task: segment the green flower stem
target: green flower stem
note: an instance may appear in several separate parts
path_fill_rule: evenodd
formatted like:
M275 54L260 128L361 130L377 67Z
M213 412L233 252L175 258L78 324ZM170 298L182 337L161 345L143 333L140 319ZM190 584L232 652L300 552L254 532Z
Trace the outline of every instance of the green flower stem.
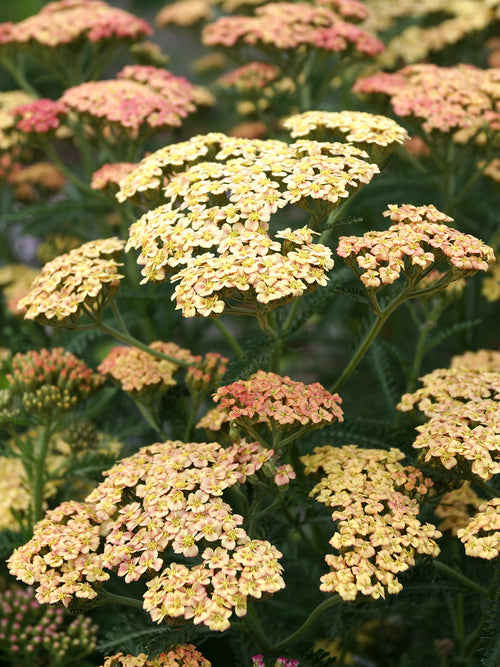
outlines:
M7 57L0 59L0 65L9 72L9 73L21 89L39 99L40 95L37 91L28 81L24 75L22 62L18 67L13 61Z
M260 445L266 449L271 449L270 445L269 444L265 439L261 437L257 431L249 424L245 424L243 427L254 440L258 442Z
M121 342L135 347L157 358L174 363L179 366L186 367L193 365L188 362L163 353L148 346L129 334L120 331L101 322L97 322L96 325L98 329Z
M230 346L234 351L238 357L243 357L244 352L236 339L226 326L222 324L219 318L217 318L212 320L214 324Z
M124 606L128 606L133 607L139 609L143 609L143 601L133 598L116 594L109 592L102 588L101 588L99 592L99 600L101 604L108 603L115 603Z
M186 424L183 438L184 442L189 442L191 438L195 420L198 409L201 403L200 399L196 400L191 397L191 401L188 418Z
M33 525L42 519L43 515L43 494L45 478L45 463L51 436L52 432L50 422L45 423L47 424L42 425L33 464L33 473L31 482L32 488L33 510Z
M418 375L419 376L423 358L426 352L426 344L429 334L436 324L442 312L443 308L441 304L435 304L425 322L419 322L419 334L413 362L405 393L411 393L414 389ZM408 307L413 310L412 304L408 303ZM419 321L415 314L414 320Z
M297 630L281 641L276 644L271 648L271 652L276 654L291 645L297 642L303 635L307 633L314 623L315 623L325 610L342 602L342 598L339 596L333 596L332 596L323 601L315 608L307 619Z
M434 560L433 564L436 569L442 573L447 575L453 578L471 590L485 597L489 596L489 591L473 581L453 568L440 561Z
M139 400L135 399L134 400L135 403L148 425L152 427L162 438L167 438L166 434L157 419L152 408Z
M249 600L247 604L247 614L244 619L246 625L250 633L256 640L260 649L265 652L271 652L271 648L264 631L255 612L252 601Z

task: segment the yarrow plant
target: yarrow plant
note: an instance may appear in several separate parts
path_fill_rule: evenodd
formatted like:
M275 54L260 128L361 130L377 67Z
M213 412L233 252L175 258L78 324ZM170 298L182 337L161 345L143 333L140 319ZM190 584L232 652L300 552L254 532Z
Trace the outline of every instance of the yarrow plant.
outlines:
M492 665L500 653L498 596L500 537L500 366L498 262L499 82L497 33L500 3L496 0L456 1L316 0L283 3L258 0L180 0L159 9L154 29L145 21L146 3L133 3L129 12L113 0L55 0L30 17L19 2L0 7L0 372L0 662L11 665L128 667L393 665Z

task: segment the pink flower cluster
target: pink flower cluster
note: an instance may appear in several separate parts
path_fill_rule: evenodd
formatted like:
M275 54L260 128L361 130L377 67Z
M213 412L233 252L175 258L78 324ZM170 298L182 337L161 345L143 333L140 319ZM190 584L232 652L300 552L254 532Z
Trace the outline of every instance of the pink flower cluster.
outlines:
M301 457L307 475L323 470L325 474L310 494L319 502L332 509L332 520L337 523L337 529L330 542L337 553L326 555L325 560L332 570L321 578L320 590L338 594L345 600L354 600L359 593L375 599L400 592L403 587L397 575L415 564L415 553L436 557L440 551L435 540L442 534L430 524L421 524L417 517L419 513L418 499L427 493L432 484L417 468L402 465L403 453L395 448L388 450L362 449L354 445L340 447L325 446L316 448L312 454Z
M462 64L452 67L442 67L427 63L407 66L394 73L381 72L366 78L358 80L354 87L355 92L363 94L381 94L389 97L393 110L397 115L411 118L428 134L433 132L444 133L455 132L461 129L479 130L484 124L490 124L493 129L498 131L500 115L498 108L500 97L498 82L500 81L500 70L495 68L483 70L470 65Z
M43 98L14 108L12 113L18 118L16 125L18 131L28 134L45 134L57 130L61 124L61 119L65 117L66 108L61 102Z
M53 348L16 354L13 358L11 365L11 372L7 374L10 392L21 399L24 409L30 413L39 414L68 411L74 408L77 404L91 395L103 384L104 377L96 373L71 353L61 348Z
M119 188L120 181L132 171L136 167L136 163L122 162L118 162L114 163L109 163L105 164L99 169L92 174L91 187L96 190L103 191L110 191L114 196Z
M225 449L217 443L188 443L168 441L142 448L136 454L119 462L105 474L105 479L83 502L67 502L52 510L35 526L33 539L13 552L8 564L12 574L26 583L38 583L37 599L44 603L70 605L75 598L95 598L112 570L129 582L147 578L147 591L144 595L144 608L155 622L175 619L203 623L213 630L222 631L229 627L232 612L244 617L248 597L260 598L284 587L279 562L280 552L268 542L250 539L241 525L243 521L222 498L224 490L254 474L273 454L272 450L264 450L255 443L241 442ZM173 553L187 559L188 565L169 560Z
M260 370L245 381L240 380L219 388L213 398L218 404L218 410L227 414L226 419L241 424L244 428L244 424L262 423L283 428L292 428L309 425L315 427L321 427L336 420L343 421L343 413L340 407L342 400L338 394L331 394L318 383L307 385L276 374Z
M368 232L363 237L349 236L340 238L337 252L358 275L366 288L376 290L384 285L391 284L403 274L415 285L428 274L431 267L435 268L444 261L449 267L450 281L480 270L487 271L489 262L494 260L493 250L478 239L443 224L454 220L432 206L390 205L384 216L389 216L396 223L387 230Z
M76 42L83 38L95 43L114 39L127 40L139 40L149 35L153 32L147 23L126 11L109 5L101 0L60 0L46 4L37 14L17 23L1 23L0 36L0 44L30 45L34 44L52 48Z
M344 20L328 6L301 2L270 2L256 9L254 17L240 15L220 18L205 28L202 34L202 42L208 46L222 46L231 48L240 43L259 48L265 51L270 49L289 50L304 47L314 48L336 53L352 50L364 55L373 56L383 51L384 47L380 41L361 28Z
M143 653L136 656L125 655L121 652L106 658L104 664L100 667L211 667L211 663L191 644L183 644L160 654L153 658L149 658Z
M173 375L180 369L180 365L170 361L152 356L146 352L133 347L125 346L119 346L111 349L97 369L104 375L108 375L118 381L124 391L143 396L153 395L165 391L170 387L178 384ZM196 358L187 350L181 348L174 343L169 342L155 341L149 345L154 350L158 351L185 362L195 362Z
M420 378L424 386L413 393L403 395L398 410L409 411L417 407L428 418L427 422L416 429L419 433L413 445L417 449L423 449L425 462L431 462L449 469L457 467L460 471L471 472L486 481L500 472L500 424L498 419L500 390L500 372L457 367L450 369L438 369Z
M279 67L264 62L252 61L240 67L225 74L218 79L218 84L224 87L234 88L239 92L259 91L279 76Z

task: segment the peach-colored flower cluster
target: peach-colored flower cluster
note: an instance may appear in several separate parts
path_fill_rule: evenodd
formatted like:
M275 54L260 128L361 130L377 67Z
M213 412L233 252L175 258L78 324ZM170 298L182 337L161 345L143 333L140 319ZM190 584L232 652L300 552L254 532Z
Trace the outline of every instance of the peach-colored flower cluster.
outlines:
M337 522L337 529L330 542L337 553L326 555L325 560L332 570L321 578L321 590L338 594L345 600L354 600L359 593L375 598L400 592L403 587L397 576L414 565L416 553L436 557L440 551L435 539L442 535L432 524L421 524L417 517L419 512L418 498L426 493L433 483L416 468L402 465L403 453L394 448L390 450L362 449L354 445L341 447L327 446L316 448L312 454L301 457L307 475L322 470L325 474L311 492L311 496L333 510L332 519Z
M380 41L360 27L342 19L330 6L302 2L271 2L257 8L254 16L239 15L220 18L213 23L206 26L202 34L202 42L208 46L221 46L233 49L240 44L250 45L266 52L270 50L291 50L299 48L314 48L339 54L351 50L362 55L373 56L383 51L384 47Z
M211 663L191 644L184 644L175 647L153 658L149 658L146 654L142 653L136 656L126 655L120 652L112 656L106 657L105 661L102 667L211 667Z
M185 316L221 314L227 299L244 302L251 307L275 307L327 282L326 274L333 266L330 249L312 242L312 231L305 227L294 231L288 228L277 233L274 239L268 234L270 216L288 204L320 207L324 216L361 183L367 183L378 170L377 166L365 161L366 153L348 144L335 144L301 140L291 145L276 140L248 140L212 133L161 150L145 158L133 172L122 180L118 199L122 201L144 192L156 192L168 180L163 190L170 202L148 212L132 226L126 248L140 248L138 263L142 266L143 281L164 281L169 273L176 273L172 280L179 281L174 297Z
M277 66L263 62L253 61L225 74L218 79L218 84L223 87L234 88L241 93L261 90L268 84L278 78L280 70Z
M89 242L56 258L44 266L33 284L30 293L18 302L18 307L27 309L25 319L36 319L38 323L73 327L83 313L95 317L114 296L118 288L119 282L123 277L118 271L119 264L117 260L124 246L124 242L114 237Z
M158 26L163 27L170 25L174 25L186 27L198 24L204 21L208 21L214 18L214 11L210 0L178 0L168 4L160 10L156 16L155 21Z
M392 108L397 115L409 118L417 123L428 134L433 132L444 133L467 131L467 138L486 125L490 125L493 130L498 131L500 115L498 110L500 70L494 68L483 70L470 65L461 64L453 67L442 67L432 64L417 64L407 66L393 73L381 72L357 81L353 90L358 93L367 94L381 94L389 97ZM457 140L463 141L463 132L455 135Z
M14 170L8 179L14 190L14 195L16 199L24 202L35 202L41 199L42 193L53 192L61 190L65 184L66 180L60 169L50 162L40 161Z
M20 315L26 311L22 308L17 307L19 300L25 296L30 290L31 285L38 274L38 270L22 264L8 264L0 268L0 290L5 298L7 309L15 315Z
M15 131L15 115L12 110L21 105L29 103L33 101L33 96L21 91L4 91L0 93L0 151L15 151L16 145L23 137L20 133Z
M362 144L364 149L372 144L384 147L404 143L408 137L407 131L390 118L365 112L355 111L330 112L326 111L306 111L306 112L288 117L282 122L282 126L289 131L293 138L306 136L314 139L331 141L340 140L356 144Z
M111 349L97 369L103 374L110 376L119 382L124 391L143 396L155 394L165 391L170 387L178 384L173 375L182 367L165 359L161 359L136 348L127 346L119 346ZM181 348L174 343L170 342L155 341L149 345L152 349L176 358L180 361L195 363L196 359L188 350Z
M98 627L92 623L91 619L81 614L69 622L63 610L40 605L36 600L32 589L9 584L7 589L0 592L0 649L3 663L17 666L50 664L59 665L70 664L84 658L95 650Z
M358 275L366 288L375 290L384 285L391 284L404 273L415 285L434 266L435 268L444 261L448 264L451 280L472 274L479 270L488 270L488 262L495 260L493 250L478 239L448 226L443 223L454 221L450 217L439 211L434 206L390 205L384 216L388 216L396 223L384 231L371 231L361 237L351 236L340 238L337 252Z
M117 162L115 163L109 163L105 164L99 169L92 174L91 187L96 190L107 192L115 196L119 188L120 181L129 174L137 167L136 163L122 162Z
M0 478L0 530L8 530L15 531L19 530L19 523L14 516L26 516L29 510L31 502L31 494L27 483L26 472L21 458L17 458L0 456L0 468L2 471Z
M472 488L470 482L466 481L459 487L448 492L443 495L435 509L435 514L442 520L438 527L440 531L450 531L451 534L456 536L458 529L465 528L470 520L471 516L477 509L482 501Z
M83 39L95 43L114 40L139 40L149 35L153 32L146 22L130 13L116 7L112 7L101 0L61 0L47 4L37 14L17 23L3 23L0 32L0 44L15 44L17 48L24 46L28 48L34 45L46 47L52 49L62 45L75 44Z
M429 419L426 423L416 428L419 433L413 445L416 449L424 449L424 461L435 463L448 469L457 468L465 472L470 472L485 480L500 472L500 424L499 419L500 373L492 371L456 367L451 369L438 369L420 378L424 386L411 394L404 394L397 409L408 412L416 407Z
M74 598L95 598L102 583L110 577L109 571L114 571L128 583L146 577L148 590L144 595L144 607L154 621L182 619L220 631L227 630L232 613L245 616L247 598L273 593L284 587L279 562L280 552L268 542L250 539L241 526L243 521L222 498L224 490L254 474L273 454L272 450L264 450L256 443L241 442L225 449L217 443L188 443L167 441L142 448L134 455L121 461L105 473L105 479L82 503L68 502L51 511L35 526L33 539L13 552L8 564L12 574L26 583L38 583L37 598L40 602L70 604ZM172 553L196 561L190 565L167 561Z
M82 122L97 125L103 132L103 123L109 139L116 141L122 140L124 131L134 138L144 129L157 131L180 125L182 119L195 109L195 96L194 87L184 77L177 77L164 69L151 66L129 65L119 72L116 79L83 83L65 91L59 102L69 114L77 112Z
M195 357L195 363L188 368L185 379L186 384L192 394L204 395L210 392L220 381L226 372L229 359L218 353L206 353L203 357L199 356Z
M24 353L19 353L14 356L11 363L11 371L7 375L10 392L16 396L20 396L24 409L33 414L43 414L55 412L64 412L73 409L77 404L91 395L102 385L104 378L95 372L71 353L61 348L54 348Z
M450 368L463 368L473 370L479 370L490 371L500 373L500 350L481 349L475 352L468 351L462 354L452 357Z
M228 421L244 424L264 423L270 427L291 428L308 425L316 427L321 427L336 420L343 421L343 413L340 407L342 400L338 394L330 394L319 382L307 385L301 382L293 381L288 377L260 370L245 381L240 380L217 389L213 399L218 405L219 410L226 413Z
M500 498L496 497L489 500L483 503L479 506L478 511L464 528L460 528L457 532L457 536L465 544L465 551L468 556L477 557L484 559L492 559L498 557L500 553Z

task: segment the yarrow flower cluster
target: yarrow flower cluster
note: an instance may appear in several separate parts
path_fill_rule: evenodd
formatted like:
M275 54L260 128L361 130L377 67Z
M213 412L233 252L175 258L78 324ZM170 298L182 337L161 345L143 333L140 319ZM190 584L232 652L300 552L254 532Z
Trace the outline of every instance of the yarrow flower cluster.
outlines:
M208 353L203 356L196 355L194 364L188 368L185 379L185 382L191 394L195 396L205 395L214 389L214 388L221 380L227 369L228 358L218 353Z
M39 605L31 588L22 588L17 585L12 585L0 593L0 655L9 661L4 664L21 665L51 664L56 665L68 664L80 660L95 650L98 627L92 623L90 618L80 615L68 623L66 613L61 609Z
M464 234L444 224L446 222L453 222L453 219L437 210L434 206L390 205L384 216L388 216L396 223L384 231L371 231L361 237L351 236L340 238L337 252L356 273L366 288L376 290L385 285L391 284L403 274L415 285L433 268L445 261L448 265L447 283L480 270L487 270L489 262L494 260L493 250L472 235Z
M191 644L184 644L172 648L168 652L164 652L153 658L149 658L146 654L142 653L136 656L126 655L121 652L106 658L104 664L100 667L211 667L211 662L205 658L195 646Z
M310 493L317 501L332 509L332 519L337 522L337 529L330 543L338 553L326 555L325 560L332 570L321 578L320 590L338 594L345 600L354 600L359 593L376 599L400 592L403 587L397 576L415 564L415 553L436 557L440 550L435 540L442 535L432 524L421 524L417 517L419 512L418 499L427 493L433 483L416 468L400 463L405 454L394 448L388 450L362 449L354 445L341 447L324 446L316 448L312 454L301 457L307 475L321 471L326 473Z
M136 168L137 164L128 162L106 163L99 169L92 174L91 187L96 190L110 193L114 196L118 191L121 180L129 174Z
M150 35L152 31L147 23L130 13L99 0L59 0L46 4L37 14L17 23L4 23L0 32L0 45L15 44L17 48L45 47L52 50L62 45L78 45L78 41L87 40L92 43L107 42L117 40L136 41Z
M124 391L143 396L155 394L177 384L174 374L180 369L180 365L168 360L159 358L137 348L126 346L119 346L111 349L97 369L104 375L108 375L118 381ZM169 342L155 341L148 346L152 349L175 358L182 362L195 363L196 359L188 350L181 348L174 343Z
M498 400L500 396L500 372L456 366L450 369L437 369L419 379L424 386L411 394L405 394L397 408L402 411L409 411L417 407L429 420L415 429L420 433L413 444L414 448L424 450L424 461L451 469L457 467L460 471L474 474L486 481L500 471L500 425L498 421Z
M299 660L292 659L288 659L283 657L278 657L274 663L274 667L298 667L300 664ZM257 654L252 657L252 665L255 667L266 667L263 654Z
M20 105L27 104L33 101L33 96L22 91L4 91L0 93L0 152L17 153L16 149L18 142L22 141L22 134L15 131L16 119L13 110Z
M146 577L148 590L144 595L144 608L155 622L182 620L205 624L212 630L223 631L229 627L231 614L246 615L247 598L273 593L284 587L279 562L280 552L268 542L250 539L241 526L243 521L222 498L223 491L253 475L273 454L272 450L264 450L255 443L240 442L225 450L217 443L188 443L168 441L143 448L131 457L122 460L105 474L105 480L81 503L70 501L49 512L35 527L33 539L14 551L8 562L11 573L26 583L38 583L37 598L39 602L69 606L75 597L93 599L112 570L128 583ZM195 558L194 563L169 562L169 552L188 559Z
M353 51L363 55L373 56L383 51L384 46L379 40L358 26L344 20L330 6L300 2L271 2L257 8L254 16L235 16L223 17L206 26L202 34L202 41L207 46L221 46L233 49L241 43L264 50L290 50L307 47L335 53Z
M465 546L465 551L468 556L481 558L489 560L498 557L500 553L500 498L496 497L489 500L479 505L478 511L472 518L466 526L457 530L457 536Z
M461 368L473 370L480 370L500 373L500 350L481 349L474 352L468 351L462 354L452 357L450 368Z
M169 3L159 11L155 18L156 24L161 27L165 27L169 25L174 25L186 27L195 25L204 21L208 21L214 19L214 11L211 0L180 0Z
M31 498L28 488L26 473L21 459L12 457L0 456L0 468L2 471L0 478L0 530L10 530L15 531L19 529L19 522L15 517L26 516L30 508Z
M29 294L19 301L18 305L27 309L25 319L37 319L38 323L74 327L81 315L86 314L94 318L115 295L122 275L118 273L118 259L125 244L117 237L89 242L56 258L44 266L35 281Z
M61 413L71 410L79 403L91 395L102 385L104 378L95 372L71 353L61 348L54 348L15 354L12 360L11 371L7 375L11 394L20 398L24 409L29 413L39 416Z
M339 112L317 111L306 111L306 112L288 117L282 121L282 126L289 131L292 137L307 137L321 141L325 140L330 141L341 140L359 145L366 150L375 147L393 148L399 144L403 144L408 138L408 133L404 128L388 117L359 111L343 111Z
M493 68L483 70L470 65L461 64L453 67L442 67L432 64L414 64L392 73L381 72L366 78L358 80L353 90L362 94L381 94L389 97L392 108L397 115L409 118L417 123L427 134L436 133L454 133L460 130L468 130L467 137L488 124L496 132L500 127L500 115L498 111L500 70ZM457 134L458 139L463 135Z
M146 132L156 132L180 125L182 119L195 110L195 87L184 78L175 76L163 68L149 66L129 65L119 72L116 79L86 82L65 91L59 102L67 114L77 114L84 126L89 124L105 133L107 140L116 143L123 140L127 134L134 139Z
M277 66L263 62L253 61L225 74L218 79L218 84L223 87L234 88L240 93L244 93L261 91L264 87L278 78L280 70Z
M164 195L170 202L148 212L131 227L126 249L137 248L141 250L138 260L145 281L166 281L168 273L174 273L172 280L179 282L173 297L185 316L221 314L228 300L243 302L246 309L275 307L327 282L326 272L334 266L328 247L312 242L314 232L306 227L293 231L289 228L276 233L274 239L268 233L270 217L289 203L319 207L325 216L362 183L367 183L378 170L378 166L365 162L366 153L348 144L333 144L302 140L291 145L276 140L247 140L214 133L167 147L145 158L131 174L123 179L117 198L121 201L141 193L155 192L164 185Z
M260 370L245 381L240 380L219 388L212 398L218 405L217 410L225 414L226 421L234 421L244 427L247 424L264 423L270 428L286 429L307 426L318 428L337 420L343 422L343 413L340 407L342 400L338 394L331 394L318 383L308 384L292 380L287 376L283 376ZM199 424L204 425L206 419Z
M471 516L478 508L482 501L472 488L470 482L466 481L458 488L452 490L443 495L435 509L435 514L442 520L437 529L443 531L450 531L451 534L456 536L458 530L466 527L471 518Z

